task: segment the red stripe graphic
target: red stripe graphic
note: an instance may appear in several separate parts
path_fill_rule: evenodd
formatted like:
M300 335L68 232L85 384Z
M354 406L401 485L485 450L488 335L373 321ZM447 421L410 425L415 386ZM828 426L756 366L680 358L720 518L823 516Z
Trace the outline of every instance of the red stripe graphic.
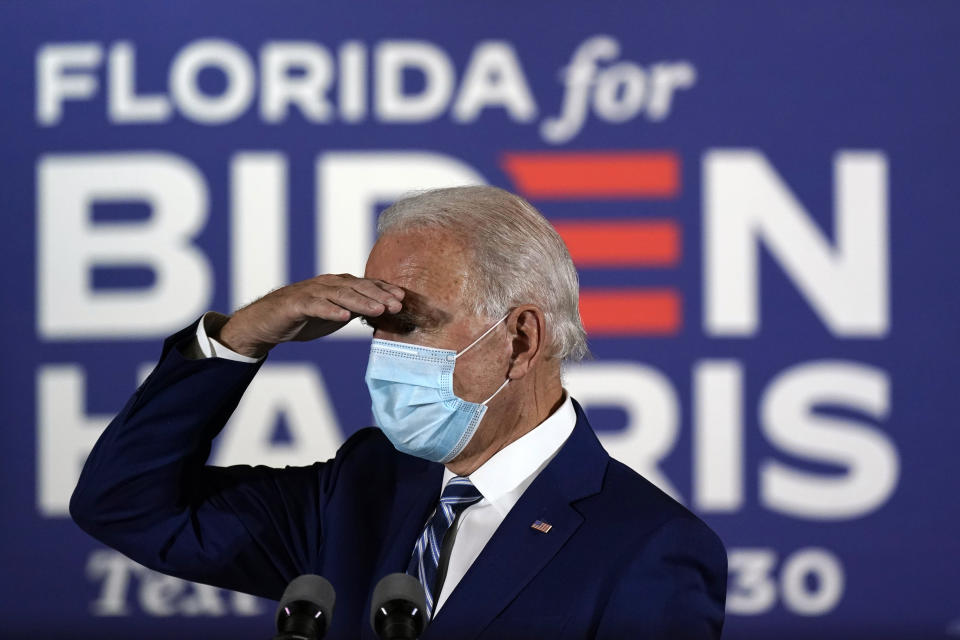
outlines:
M672 198L678 195L680 188L680 162L678 156L671 152L621 152L551 152L541 153L513 152L503 154L502 167L507 172L522 195L530 199L571 198L612 199L617 198Z
M680 293L672 289L589 289L580 292L580 313L586 332L593 335L672 335L679 332L682 320Z
M566 244L575 263L580 267L674 266L679 263L681 255L681 229L677 223L667 220L576 222L555 222L554 226Z

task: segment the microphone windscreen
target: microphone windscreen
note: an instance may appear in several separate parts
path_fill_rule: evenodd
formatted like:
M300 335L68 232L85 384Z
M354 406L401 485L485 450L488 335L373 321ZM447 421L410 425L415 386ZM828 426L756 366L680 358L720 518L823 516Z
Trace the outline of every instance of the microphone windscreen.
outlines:
M314 605L323 615L325 626L329 626L335 602L335 591L330 582L321 576L313 574L304 574L291 581L283 593L276 612L275 621L279 625L282 615L294 602L306 602Z
M389 603L394 602L405 602L411 605L411 614L420 617L421 629L426 626L426 598L423 588L417 579L407 573L392 573L381 579L375 588L371 602L371 625L375 630L377 613Z

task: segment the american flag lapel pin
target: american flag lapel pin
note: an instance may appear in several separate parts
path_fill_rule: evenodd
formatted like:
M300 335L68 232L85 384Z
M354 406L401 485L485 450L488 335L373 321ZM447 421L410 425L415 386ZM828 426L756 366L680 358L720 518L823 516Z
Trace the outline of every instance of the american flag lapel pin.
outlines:
M542 533L548 533L552 529L552 525L544 521L537 519L531 526L531 528L538 531Z

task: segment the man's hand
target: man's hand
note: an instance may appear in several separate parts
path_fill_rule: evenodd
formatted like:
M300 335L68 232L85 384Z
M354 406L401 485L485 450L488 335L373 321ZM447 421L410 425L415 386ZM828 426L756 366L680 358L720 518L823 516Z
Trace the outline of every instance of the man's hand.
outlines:
M379 316L385 313L398 313L401 309L405 290L382 281L355 277L349 274L327 275L318 276L279 288L233 314L215 337L232 350L247 356L260 358L279 342L310 340L327 335L339 329L356 316Z

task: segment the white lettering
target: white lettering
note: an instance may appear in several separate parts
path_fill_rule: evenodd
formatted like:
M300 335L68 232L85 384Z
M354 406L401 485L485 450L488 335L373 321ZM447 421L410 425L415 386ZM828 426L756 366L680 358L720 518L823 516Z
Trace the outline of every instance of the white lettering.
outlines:
M136 54L134 46L131 42L123 41L113 45L110 50L108 64L110 81L108 85L108 111L110 120L115 124L134 123L153 123L167 121L172 116L172 107L165 95L136 95L135 67Z
M87 415L85 407L85 372L79 365L45 365L39 368L37 376L37 508L41 515L52 518L68 516L69 502L85 460L96 441L111 420L109 415Z
M95 616L131 616L130 595L131 589L135 588L136 602L143 613L153 616L220 617L230 614L241 616L261 615L266 609L262 600L249 594L228 591L207 585L185 581L149 570L118 552L106 549L97 549L89 555L86 567L86 575L90 581L102 581L99 596L91 604L91 613Z
M704 162L705 188L704 244L705 328L710 335L754 335L759 329L759 288L758 249L762 241L805 296L824 323L837 336L884 336L889 325L887 221L887 162L881 153L842 152L836 158L835 248L829 246L802 207L763 156L757 151L713 151L707 152Z
M729 612L738 615L755 615L766 612L773 607L777 599L777 586L771 574L775 567L777 560L776 552L771 549L731 549L728 555L729 579L726 607Z
M695 364L693 387L693 412L694 448L693 471L694 483L693 500L697 509L704 511L733 512L741 508L744 500L743 477L744 422L743 399L743 369L735 360L705 360Z
M184 116L200 124L212 125L226 123L236 119L249 108L255 89L255 74L249 57L241 47L229 41L217 39L203 39L191 43L178 53L171 67L169 80L170 90L178 107ZM216 97L208 95L200 89L198 82L200 72L207 67L219 69L226 77L226 89Z
M126 598L131 576L135 572L144 572L145 568L117 552L100 548L89 555L86 567L86 574L89 580L103 580L99 596L91 605L91 612L96 616L124 616L130 613Z
M587 117L588 107L589 91L597 71L598 62L615 58L619 53L619 44L616 39L608 36L594 36L584 41L575 51L570 63L564 71L563 76L566 86L560 116L545 119L541 124L541 135L549 142L558 144L568 141L580 131Z
M784 605L789 610L800 615L809 616L822 616L834 609L839 602L844 592L845 578L839 559L832 553L824 549L809 548L798 551L786 560L782 569L781 578ZM815 578L815 586L808 586L807 579L810 575Z
M214 464L222 466L237 464L260 464L276 467L306 465L333 457L342 442L342 434L319 369L309 364L263 365L244 394L228 425L220 435ZM291 442L275 443L270 440L280 416L285 417Z
M761 501L764 506L781 513L810 519L831 520L860 517L878 508L888 499L896 486L899 473L899 459L897 450L885 434L849 419L824 415L818 408L838 407L856 411L877 420L887 417L889 412L890 390L887 375L884 371L861 364L839 361L823 361L797 365L779 374L768 386L761 400L761 427L770 442L791 455L837 465L847 470L843 475L826 475L797 470L770 458L761 463L760 474Z
M207 187L197 169L176 155L157 153L106 153L102 154L59 154L42 157L38 165L38 331L44 339L114 339L165 335L191 322L207 308L213 284L209 262L191 242L207 219ZM90 271L96 266L148 266L157 277L151 287L121 291L94 291ZM90 219L94 203L142 201L151 207L148 221L95 223Z
M635 64L628 62L621 62L608 67L599 74L594 95L594 109L601 118L609 122L622 123L634 118L642 110L647 91L646 87L647 83L646 74L642 68Z
M696 81L697 76L695 67L687 61L671 63L661 63L653 65L651 69L652 89L649 101L647 105L646 114L649 119L656 122L664 120L670 114L673 96L677 90L691 88Z
M692 87L696 80L696 69L687 61L657 63L652 65L649 72L636 63L628 61L617 62L601 69L601 62L613 62L620 54L620 44L615 38L608 36L594 36L584 41L574 52L570 64L561 72L565 87L560 115L542 120L540 133L546 141L555 144L567 142L581 131L589 114L590 106L600 119L612 123L624 123L644 113L651 122L663 121L669 114L675 92Z
M288 282L287 248L288 244L287 163L283 154L268 152L247 152L235 154L231 163L231 216L230 239L231 273L231 301L234 308L242 306Z
M296 105L308 122L326 122L331 119L333 110L326 97L333 78L333 62L326 48L310 42L269 42L261 49L262 87L260 109L264 122L277 123L286 119L289 105ZM294 69L301 71L300 75L293 75L289 72Z
M536 115L537 109L519 61L512 46L505 42L494 41L479 44L475 49L466 69L458 97L453 108L453 116L456 121L466 123L475 121L482 110L491 106L503 106L514 121L525 122L532 120Z
M845 587L844 569L838 557L826 549L810 547L797 550L785 558L777 578L778 555L773 549L759 548L732 548L728 550L729 579L726 606L728 614L744 616L755 616L769 613L777 603L779 594L785 609L793 613L804 616L823 616L834 610L842 598Z
M36 58L36 116L38 123L44 126L52 126L60 123L63 115L63 103L66 99L83 100L91 97L97 92L98 82L95 76L85 72L93 69L101 64L103 52L99 43L47 44L38 50Z
M376 64L376 112L379 119L386 122L424 122L439 116L449 102L454 86L454 70L445 52L437 46L425 41L384 41L378 45L375 52ZM417 70L424 76L424 87L418 94L405 93L403 80L405 70Z
M367 50L361 41L347 41L339 49L339 67L338 90L340 116L344 122L353 123L359 122L366 118L367 110L367 83L366 78Z

